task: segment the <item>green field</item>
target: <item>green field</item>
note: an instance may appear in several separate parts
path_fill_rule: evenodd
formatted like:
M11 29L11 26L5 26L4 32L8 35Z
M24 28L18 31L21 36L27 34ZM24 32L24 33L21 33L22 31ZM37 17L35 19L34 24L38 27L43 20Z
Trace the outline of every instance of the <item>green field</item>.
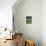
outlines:
M26 19L26 24L32 24L32 19Z

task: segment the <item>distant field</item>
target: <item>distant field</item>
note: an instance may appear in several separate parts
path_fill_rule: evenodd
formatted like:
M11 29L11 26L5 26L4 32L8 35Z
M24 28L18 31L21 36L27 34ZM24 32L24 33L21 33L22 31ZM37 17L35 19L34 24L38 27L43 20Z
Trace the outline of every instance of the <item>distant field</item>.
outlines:
M26 19L26 24L32 24L32 19Z

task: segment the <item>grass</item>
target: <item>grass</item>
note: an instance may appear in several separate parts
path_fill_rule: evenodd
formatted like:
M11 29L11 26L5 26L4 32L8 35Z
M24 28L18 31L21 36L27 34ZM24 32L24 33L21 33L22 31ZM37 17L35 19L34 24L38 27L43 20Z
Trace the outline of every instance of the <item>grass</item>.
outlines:
M26 19L26 24L32 24L32 19Z

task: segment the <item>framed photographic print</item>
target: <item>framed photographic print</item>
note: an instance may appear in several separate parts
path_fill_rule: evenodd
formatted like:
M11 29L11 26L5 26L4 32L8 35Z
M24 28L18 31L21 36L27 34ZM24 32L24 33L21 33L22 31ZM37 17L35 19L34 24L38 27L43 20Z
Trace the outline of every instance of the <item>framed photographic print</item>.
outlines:
M32 16L26 16L26 24L32 24Z

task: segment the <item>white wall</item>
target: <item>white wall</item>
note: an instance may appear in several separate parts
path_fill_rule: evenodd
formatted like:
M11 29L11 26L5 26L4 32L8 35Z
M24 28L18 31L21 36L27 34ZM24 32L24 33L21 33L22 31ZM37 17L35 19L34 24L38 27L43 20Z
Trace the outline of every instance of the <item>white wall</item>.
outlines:
M17 1L15 0L0 0L0 27L6 27L10 29L12 28L12 8L13 4Z
M46 0L42 0L41 3L41 34L42 46L46 46Z
M40 35L41 31L41 0L23 0L23 2L15 9L13 10L15 10L14 14L15 18L15 28L19 31L17 32L22 32L23 33L25 38L27 37L28 39L32 39L36 42L36 46L40 46L41 42L40 39L41 41L41 33ZM32 16L32 24L26 24L26 16ZM27 36L27 34L28 34L28 35Z

